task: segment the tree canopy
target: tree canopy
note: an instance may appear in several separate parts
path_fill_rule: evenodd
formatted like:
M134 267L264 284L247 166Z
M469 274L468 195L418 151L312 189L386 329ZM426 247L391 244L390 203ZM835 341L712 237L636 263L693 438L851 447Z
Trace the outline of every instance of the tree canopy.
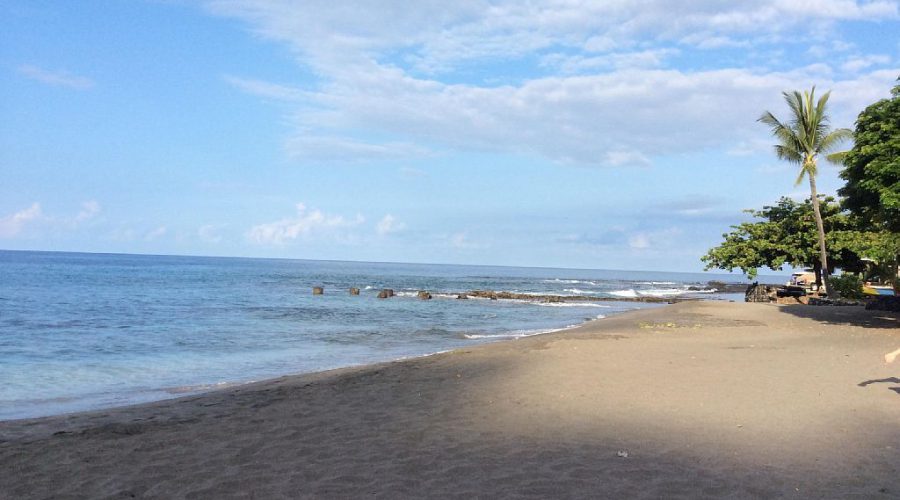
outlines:
M867 107L858 117L854 134L854 146L843 159L845 167L840 176L848 182L837 192L844 197L844 206L861 217L870 230L900 232L900 84L892 88L891 99L883 99Z
M724 242L707 253L701 260L706 263L706 270L717 268L730 271L738 267L751 278L756 276L759 268L766 267L778 271L785 265L796 267L811 267L818 270L820 263L817 248L818 232L811 201L798 202L784 196L773 206L764 206L762 210L747 210L753 217L761 220L743 223L732 227L733 231L723 234ZM859 268L859 258L854 250L856 243L852 230L854 222L851 217L841 211L840 205L831 197L820 199L820 207L832 257L829 265L844 268Z
M800 171L795 184L799 185L807 175L812 182L817 174L818 155L826 155L827 159L836 161L842 158L843 154L830 155L841 143L851 137L851 131L843 128L830 130L827 106L831 91L825 93L816 101L815 86L809 91L802 92L796 91L782 93L791 113L789 121L781 121L768 111L764 112L759 121L769 126L778 143L773 147L778 158L800 166Z
M896 279L900 264L900 84L891 90L892 98L881 100L869 106L859 115L854 132L854 146L845 156L843 160L845 167L840 176L848 182L838 192L844 199L843 206L856 216L859 233L854 240L857 253L878 262L883 271L883 278L893 283L895 291L900 295L900 280Z

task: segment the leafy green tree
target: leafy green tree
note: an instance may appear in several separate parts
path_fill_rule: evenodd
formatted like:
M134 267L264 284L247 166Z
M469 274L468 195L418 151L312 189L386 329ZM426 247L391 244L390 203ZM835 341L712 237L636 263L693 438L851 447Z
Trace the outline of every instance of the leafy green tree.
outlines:
M817 230L820 268L827 272L829 268L826 246L826 234L820 209L816 186L817 164L819 155L828 155L842 142L851 136L851 131L847 129L830 129L828 116L825 109L831 92L827 92L816 101L815 96L815 86L810 91L782 93L791 112L789 120L785 122L779 120L768 110L758 120L769 126L778 142L775 146L775 152L779 158L801 166L796 184L800 184L804 177L808 178L810 189L810 197ZM820 275L820 279L824 281L826 292L832 297L833 291L827 281L827 276ZM825 156L829 159L838 160L839 156Z
M875 229L900 232L900 84L891 90L892 98L881 100L869 106L859 115L853 135L855 145L843 158L844 169L840 176L848 182L838 193L845 198L844 205Z
M785 265L796 267L812 267L819 277L822 273L821 263L816 248L819 232L814 213L814 205L808 200L800 203L784 196L773 206L764 206L762 210L746 210L755 218L760 220L732 226L733 231L723 234L724 242L707 253L701 260L706 263L705 269L719 268L730 271L737 267L751 278L756 276L759 268L766 267L778 271ZM828 197L818 200L824 226L828 232L828 244L832 254L831 265L845 269L856 269L860 267L859 256L853 251L855 244L852 219L842 211L840 206L833 198Z
M854 132L854 147L843 157L844 169L840 176L848 182L838 193L845 197L844 206L858 217L860 232L854 240L860 254L879 262L884 269L885 278L891 281L896 292L900 295L900 282L897 278L897 272L900 265L900 84L891 90L892 98L881 100L869 106L859 115Z

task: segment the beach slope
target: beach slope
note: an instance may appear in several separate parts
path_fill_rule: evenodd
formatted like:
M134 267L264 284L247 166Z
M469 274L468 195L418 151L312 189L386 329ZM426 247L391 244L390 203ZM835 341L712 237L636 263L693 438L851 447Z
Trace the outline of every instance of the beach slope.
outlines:
M688 302L606 318L569 331L488 345L411 360L272 380L202 395L106 411L0 423L0 498L81 498L476 497L590 497L665 498L735 497L900 498L900 363L884 364L883 354L900 347L898 315L850 307L781 306L716 302Z

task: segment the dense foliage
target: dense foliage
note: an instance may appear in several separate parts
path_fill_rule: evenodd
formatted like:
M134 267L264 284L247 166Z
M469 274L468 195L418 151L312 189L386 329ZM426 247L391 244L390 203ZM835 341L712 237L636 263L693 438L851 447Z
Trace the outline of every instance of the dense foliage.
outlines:
M892 98L880 100L866 108L858 117L854 134L854 146L846 155L843 161L845 167L840 176L848 182L838 193L845 198L845 207L860 217L871 230L900 232L900 84L892 89Z
M864 296L862 291L863 283L859 277L853 274L842 274L844 275L832 277L832 285L836 291L841 295L839 296L849 299L860 299Z
M812 204L808 199L801 203L785 197L772 206L766 206L761 210L747 210L753 217L761 220L732 226L733 231L723 235L724 242L707 253L701 260L706 263L705 269L719 268L729 270L738 268L752 278L756 276L758 268L767 267L773 270L779 270L785 265L796 267L812 267L819 275L820 263L817 247L818 233ZM820 207L827 236L827 243L833 255L829 265L845 268L860 268L859 256L854 251L856 244L853 233L853 219L842 212L840 205L832 198L820 199Z
M892 98L881 100L869 106L859 115L854 133L854 146L846 155L841 176L847 183L838 193L844 197L844 206L857 217L860 233L856 239L856 250L859 254L878 262L880 266L879 273L883 279L893 283L895 291L900 293L900 280L896 279L900 264L900 84L892 89Z

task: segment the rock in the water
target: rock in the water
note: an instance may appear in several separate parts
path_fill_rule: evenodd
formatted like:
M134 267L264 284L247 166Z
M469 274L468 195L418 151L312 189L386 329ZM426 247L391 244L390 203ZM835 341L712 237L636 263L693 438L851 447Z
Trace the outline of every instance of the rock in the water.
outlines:
M324 288L320 286L315 286L317 287L313 287L312 291L313 295L323 295L324 291Z
M425 291L420 291L416 294L418 298L424 300L428 300L432 299L432 295L429 292Z
M468 295L464 293L460 293L462 294L458 294L456 298L460 300L463 300L468 299Z
M560 296L548 296L546 300L547 303L559 303L562 301Z
M360 289L355 287L351 287L349 290L349 294L352 295L359 295L360 293Z
M378 294L377 298L384 299L394 296L394 291L391 289L384 289Z

